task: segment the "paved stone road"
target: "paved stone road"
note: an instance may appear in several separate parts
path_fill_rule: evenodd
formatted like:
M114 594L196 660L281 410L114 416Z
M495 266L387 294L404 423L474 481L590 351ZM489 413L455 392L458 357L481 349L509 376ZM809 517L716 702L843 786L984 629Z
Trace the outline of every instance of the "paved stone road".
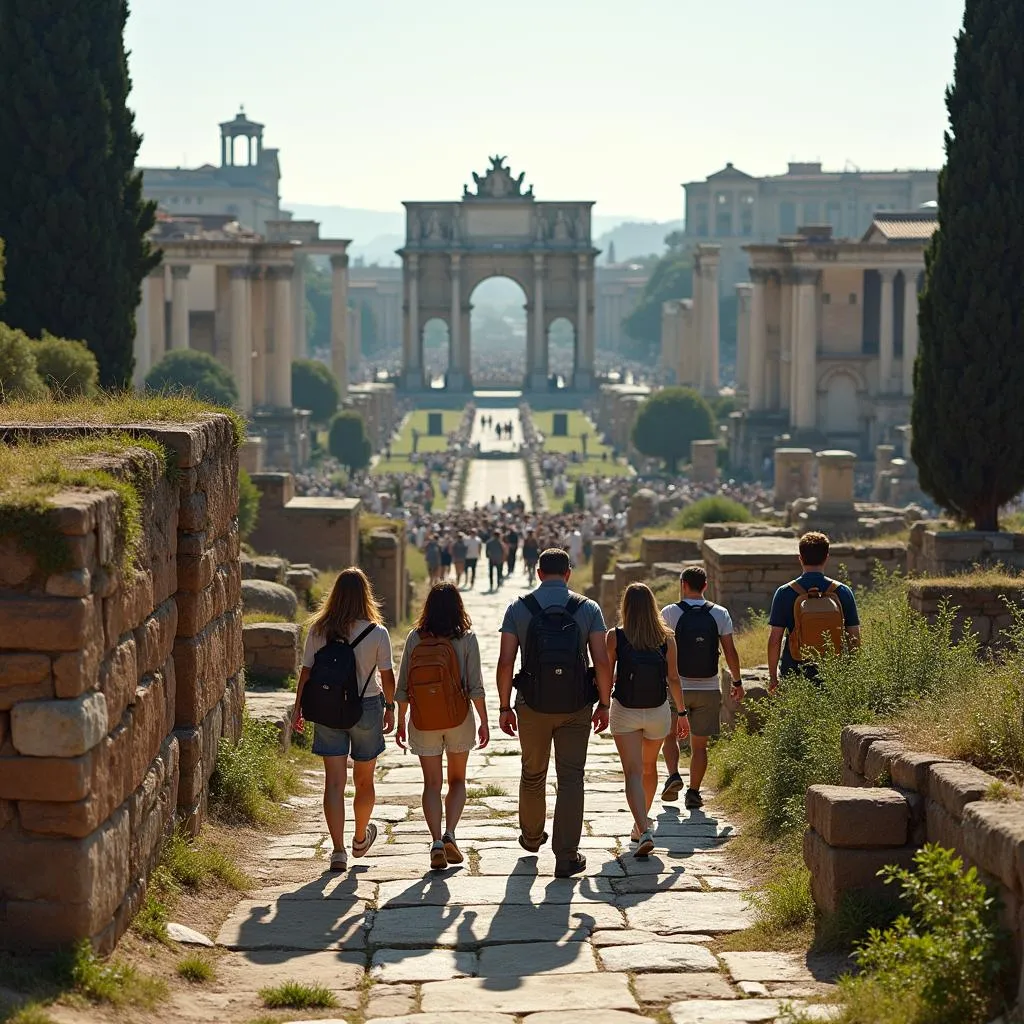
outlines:
M494 496L499 504L509 497L520 496L526 505L527 511L533 509L525 466L522 460L506 458L481 458L470 461L464 504L466 508L485 507ZM520 414L516 409L480 407L478 411L471 439L474 444L479 444L481 453L503 453L507 455L518 452L523 439ZM485 415L491 415L497 423L512 423L513 431L511 440L497 440L493 428L484 428L481 423Z
M317 795L296 799L300 814L293 833L275 838L266 856L300 865L303 881L256 892L238 904L216 939L231 951L220 975L232 1002L267 985L290 979L320 982L337 992L337 1020L356 1015L381 1024L561 1024L586 1011L588 1024L635 1024L658 1018L680 1024L775 1021L785 1000L813 997L825 991L799 956L765 953L711 953L714 936L746 927L752 921L743 880L731 876L723 852L737 829L709 806L697 814L657 802L656 855L642 861L632 857L628 838L631 825L613 742L603 737L591 741L583 847L589 861L586 877L556 881L550 849L528 856L517 844L518 743L498 733L487 752L470 755L471 802L457 834L467 863L439 874L428 871L429 837L419 812L420 767L391 744L380 762L377 817L383 833L371 853L340 876L324 873L330 846ZM493 681L500 617L506 602L526 590L519 576L497 593L467 592L466 599L480 635L486 678ZM496 728L495 699L489 699Z

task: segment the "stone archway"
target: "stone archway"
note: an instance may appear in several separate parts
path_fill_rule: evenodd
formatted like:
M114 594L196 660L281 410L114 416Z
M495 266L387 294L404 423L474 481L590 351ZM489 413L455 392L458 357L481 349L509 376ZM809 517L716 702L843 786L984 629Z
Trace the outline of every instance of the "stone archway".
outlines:
M475 193L465 187L461 203L406 202L407 234L405 246L399 251L403 264L403 363L401 381L404 388L415 391L424 388L423 324L437 317L450 325L451 358L447 379L449 391L471 390L469 296L478 284L490 277L508 277L520 285L527 298L527 369L523 385L528 390L545 390L548 385L548 328L552 322L563 317L571 322L577 339L574 388L590 390L594 383L594 286L596 250L591 243L591 202L536 202L532 187L523 190L524 173L514 177L501 156L494 156L485 175L474 174Z

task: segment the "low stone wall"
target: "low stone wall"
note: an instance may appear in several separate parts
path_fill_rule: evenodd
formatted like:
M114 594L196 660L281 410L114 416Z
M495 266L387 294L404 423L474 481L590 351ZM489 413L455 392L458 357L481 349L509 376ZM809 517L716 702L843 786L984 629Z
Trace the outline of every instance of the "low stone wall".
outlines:
M250 623L243 627L243 644L247 683L260 682L281 682L292 676L298 675L300 657L301 627L296 623Z
M374 591L382 606L382 610L386 623L390 626L395 626L406 618L408 611L408 573L406 567L406 548L401 526L396 524L396 530L383 528L375 530L364 540L359 557L359 562L372 583Z
M776 589L799 575L798 546L796 537L763 537L732 537L705 540L703 544L704 560L709 582L708 597L730 609L734 617L742 619L748 609L768 612ZM887 572L904 571L906 567L906 550L902 544L884 545L835 544L831 546L830 567L833 574L840 574L840 567L846 568L843 577L856 587L869 586L876 565L880 564Z
M1005 642L1004 633L1012 624L1011 608L1021 609L1024 605L1024 581L1008 577L1003 585L979 586L958 583L955 579L935 581L909 581L907 593L909 605L934 623L944 603L955 608L954 635L959 639L968 627L983 647L999 647Z
M359 520L361 505L360 500L307 497L295 497L293 476L289 473L262 473L251 477L261 493L257 525L249 540L253 547L262 552L278 554L292 562L307 563L318 569L340 569L357 563L359 550Z
M936 522L920 521L912 526L909 538L907 568L912 573L934 576L947 576L970 571L973 567L1000 565L1009 570L1024 571L1024 533L958 531L941 529Z
M886 729L874 726L849 726L842 732L843 786L814 786L807 793L808 830L804 842L805 861L812 874L812 890L818 907L834 912L848 892L880 892L877 871L886 864L909 865L915 851L929 841L957 851L968 866L975 865L997 894L1018 966L1024 962L1024 801L998 802L986 798L998 780L973 766L931 754L911 751ZM1022 970L1020 995L1024 996L1024 974Z
M14 537L0 538L0 865L0 944L47 948L88 936L101 952L111 949L144 899L148 876L178 813L196 830L206 809L206 790L221 735L239 736L243 698L237 492L238 459L230 420L215 416L198 425L130 425L117 430L153 436L173 455L172 473L155 454L141 448L127 456L95 456L104 469L134 482L142 500L143 536L133 568L122 570L118 528L121 497L112 491L70 491L53 497L50 521L66 543L67 559L62 571L46 573ZM27 438L40 442L59 433L102 432L102 427L0 428L4 439Z
M650 566L660 562L675 563L700 560L702 557L701 542L693 539L669 536L645 536L641 538L640 560Z

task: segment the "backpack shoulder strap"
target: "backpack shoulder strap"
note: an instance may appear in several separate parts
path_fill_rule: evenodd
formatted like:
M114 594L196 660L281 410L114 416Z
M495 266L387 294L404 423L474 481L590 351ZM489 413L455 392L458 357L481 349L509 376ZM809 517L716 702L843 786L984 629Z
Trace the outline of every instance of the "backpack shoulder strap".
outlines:
M795 580L789 583L788 586L800 597L807 595L808 591L804 588Z
M520 599L530 612L531 616L535 617L543 612L543 608L541 607L534 594L530 594L526 595Z
M584 605L586 598L578 594L571 593L564 609L571 615L573 615Z
M675 605L679 608L681 614L681 618L690 610L691 606L684 600L679 602Z
M828 580L829 584L824 593L826 595L834 595L838 590L839 582L834 580Z
M375 624L371 623L352 641L350 642L350 646L353 648L357 647L361 642L375 630L376 626Z
M700 610L709 613L711 612L714 606L712 602L709 602L705 600L702 606L700 606Z

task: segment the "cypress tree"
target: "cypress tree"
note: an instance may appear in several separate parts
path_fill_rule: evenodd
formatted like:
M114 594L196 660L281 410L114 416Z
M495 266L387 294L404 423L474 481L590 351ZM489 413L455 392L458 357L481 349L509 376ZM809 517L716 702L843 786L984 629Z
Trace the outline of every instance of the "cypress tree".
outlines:
M926 285L920 308L920 348L915 370L912 453L924 488L940 505L983 530L997 530L999 508L1024 489L1024 425L1018 409L1024 388L1024 44L1024 5L998 0L967 0L962 30L957 39L954 81L945 94L950 126L945 136L946 164L939 177L939 227L926 254Z
M130 88L123 39L127 10L126 0L0 0L0 154L0 236L7 242L6 321L38 338L43 332L84 339L97 357L102 385L117 388L131 379L135 317L142 279L159 260L144 236L154 222L154 206L141 199L141 179L134 169L140 140L125 102Z

